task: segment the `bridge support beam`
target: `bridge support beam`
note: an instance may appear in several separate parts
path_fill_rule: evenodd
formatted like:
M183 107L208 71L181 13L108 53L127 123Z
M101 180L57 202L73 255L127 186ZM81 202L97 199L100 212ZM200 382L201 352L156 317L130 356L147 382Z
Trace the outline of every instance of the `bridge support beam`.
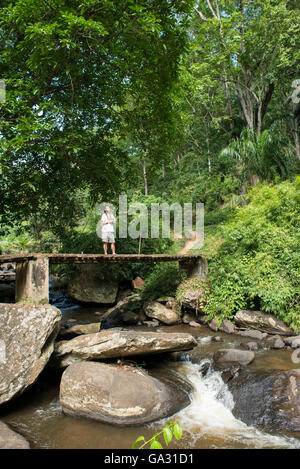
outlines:
M179 261L179 266L180 270L186 273L188 279L189 278L201 278L206 279L208 272L208 263L206 258L204 257L200 257L202 258L196 258L195 260L191 261L184 261L186 260Z
M15 302L20 302L49 303L49 262L47 257L38 257L33 260L27 260L17 263L16 267Z

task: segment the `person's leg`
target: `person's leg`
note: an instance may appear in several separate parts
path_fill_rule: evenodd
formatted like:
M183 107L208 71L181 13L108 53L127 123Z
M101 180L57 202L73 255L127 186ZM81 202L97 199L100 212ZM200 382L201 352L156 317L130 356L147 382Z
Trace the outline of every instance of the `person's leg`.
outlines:
M115 255L115 238L114 233L110 233L109 236L108 242L110 243L111 247L112 254Z
M103 246L104 254L107 255L107 242L103 242Z

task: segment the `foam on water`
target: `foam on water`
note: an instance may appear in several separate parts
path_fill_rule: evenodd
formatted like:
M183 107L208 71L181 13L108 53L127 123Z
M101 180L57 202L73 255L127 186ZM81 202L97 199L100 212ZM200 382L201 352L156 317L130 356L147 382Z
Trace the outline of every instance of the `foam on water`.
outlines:
M188 432L191 447L197 447L196 442L201 439L216 440L218 448L222 440L225 447L236 446L240 444L241 447L258 448L300 448L300 441L293 438L289 438L284 436L277 436L266 433L246 424L234 417L232 410L234 406L233 397L227 386L222 379L221 373L210 369L204 378L199 371L202 364L210 362L206 358L199 364L193 364L190 362L180 362L176 364L176 371L185 376L192 384L194 388L191 404L174 417L181 423L184 433Z

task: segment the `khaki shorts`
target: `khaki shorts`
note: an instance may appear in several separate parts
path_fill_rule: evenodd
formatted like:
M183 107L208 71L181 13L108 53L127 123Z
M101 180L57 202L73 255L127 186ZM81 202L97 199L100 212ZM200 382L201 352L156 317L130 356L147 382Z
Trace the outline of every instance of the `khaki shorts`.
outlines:
M102 242L105 243L115 243L115 237L113 232L108 232L106 233L102 233Z

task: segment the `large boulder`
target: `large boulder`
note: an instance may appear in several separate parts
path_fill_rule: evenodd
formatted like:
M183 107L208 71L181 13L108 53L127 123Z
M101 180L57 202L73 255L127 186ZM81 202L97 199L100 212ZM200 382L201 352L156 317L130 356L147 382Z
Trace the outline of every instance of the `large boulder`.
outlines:
M232 382L230 388L235 402L233 414L248 425L261 425L275 431L287 431L300 432L300 369L296 369L285 371L272 371L267 374L265 373L257 372L242 374Z
M196 346L197 342L192 335L185 333L142 332L138 331L130 331L114 328L116 329L107 330L94 334L83 335L70 340L57 343L55 347L55 359L53 363L54 366L65 367L73 363L84 360L99 360L123 357L130 357L142 355L149 355L167 352L190 350Z
M152 319L156 319L165 324L170 325L178 324L180 321L180 317L179 313L175 310L170 309L165 306L161 303L156 301L152 301L152 302L147 303L144 308L144 309L146 316Z
M145 319L142 309L143 302L139 294L133 294L120 301L114 306L105 312L101 317L101 321L103 325L113 326L117 325L126 324L134 324Z
M70 366L63 372L60 388L60 400L63 412L72 416L89 418L106 423L125 426L132 425L140 425L166 417L173 414L190 403L188 395L183 393L182 387L175 393L174 388L167 385L138 368L105 364L94 362L81 362Z
M10 429L5 423L1 422L0 423L0 450L3 449L30 449L30 445L24 437Z
M251 363L255 359L255 355L253 351L249 351L234 349L220 349L215 352L213 356L214 362L218 365L222 365L230 363L231 364L237 364L245 366Z
M49 305L17 304L0 304L0 404L5 402L20 394L31 385L35 382L37 378L47 363L54 349L54 341L58 333L60 327L61 313L57 308Z
M80 270L76 271L71 277L68 287L68 292L71 297L78 301L83 302L105 304L111 304L115 303L118 291L118 283L114 281L100 279L94 265L87 265L85 266L81 266Z
M179 285L177 291L177 298L180 305L183 309L191 310L196 312L196 314L203 314L204 307L206 302L205 299L205 289L206 283L202 280L198 280L192 279L185 282Z
M241 310L236 313L235 318L235 323L240 326L252 329L258 329L263 332L266 332L270 334L289 335L293 335L293 331L281 320L277 319L274 315L264 313L260 311L253 311Z

